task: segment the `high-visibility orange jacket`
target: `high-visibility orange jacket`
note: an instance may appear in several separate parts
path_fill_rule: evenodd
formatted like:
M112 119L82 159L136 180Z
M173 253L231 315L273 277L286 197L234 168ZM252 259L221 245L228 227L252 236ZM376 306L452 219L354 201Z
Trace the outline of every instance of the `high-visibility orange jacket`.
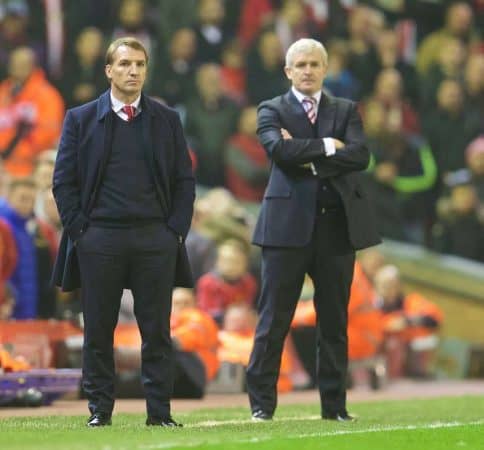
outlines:
M195 352L205 366L208 381L215 376L219 366L219 362L217 357L218 337L217 338L218 329L217 325L209 315L196 308L187 308L180 313L171 315L171 321L170 325L172 338L175 338L180 346L180 350L186 352ZM136 323L126 323L117 325L114 335L114 348L125 347L139 349L141 346L141 337Z
M382 314L374 303L375 299L375 293L371 283L366 276L363 271L360 264L356 261L353 282L351 288L348 309L348 352L350 360L367 358L375 355L378 350L383 339L383 331ZM294 318L290 327L312 326L316 326L316 315L312 301L300 301L297 306Z
M27 362L21 358L15 358L8 352L0 346L0 367L3 371L7 372L28 371L31 367Z
M196 308L187 308L176 314L172 314L171 319L171 331L172 335L177 341L180 346L180 349L186 352L195 352L203 362L205 366L208 380L214 379L219 367L219 361L217 356L218 338L218 327L214 320L206 313Z
M350 292L350 298L348 308L348 351L350 360L354 360L368 358L374 356L379 350L383 340L383 320L381 311L378 309L375 303L376 294L370 281L364 273L360 264L355 262L354 276Z
M64 112L64 103L60 94L46 79L42 69L36 69L17 93L13 94L13 82L8 78L0 84L0 151L4 151L9 145L17 134L19 122L31 124L29 128L21 138L5 161L5 169L14 176L26 176L31 174L36 157L42 151L56 146L60 134Z
M444 318L442 310L436 305L417 292L412 292L404 297L399 308L390 312L383 313L385 330L390 322L396 318L400 317L404 317L408 320L409 324L404 330L397 332L388 331L387 334L396 335L408 342L418 337L424 337L435 333L435 327L431 328L417 324L413 326L412 321L417 321L423 317L428 317L434 320L437 324L441 324Z
M218 335L220 344L218 351L218 355L220 362L228 362L236 364L241 364L247 368L254 341L255 332L243 333L232 332L221 330ZM284 349L282 354L280 372L277 387L278 392L287 392L293 389L292 382L289 376L292 370L292 361L288 352Z

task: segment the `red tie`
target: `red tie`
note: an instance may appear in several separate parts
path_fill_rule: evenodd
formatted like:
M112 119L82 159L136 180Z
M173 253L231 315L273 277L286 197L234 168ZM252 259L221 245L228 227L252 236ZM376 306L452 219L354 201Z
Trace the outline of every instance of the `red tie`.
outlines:
M129 122L134 118L136 109L134 106L129 105L125 105L124 107L123 105L122 111L126 114L128 118L128 122Z
M316 120L316 106L317 100L312 97L305 97L302 101L303 106L309 119L312 124L314 124Z

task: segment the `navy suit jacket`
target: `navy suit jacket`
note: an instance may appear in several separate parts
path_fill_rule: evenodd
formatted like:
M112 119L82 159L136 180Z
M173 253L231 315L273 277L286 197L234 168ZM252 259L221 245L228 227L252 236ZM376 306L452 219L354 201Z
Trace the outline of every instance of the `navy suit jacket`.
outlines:
M67 111L65 118L54 172L53 191L64 229L53 275L53 282L67 291L80 287L79 271L75 249L75 244L89 223L89 214L93 207L101 184L104 170L109 160L112 142L112 119L109 89L96 100ZM141 94L142 114L142 143L157 191L157 196L163 207L168 213L167 226L184 239L190 227L195 195L195 183L188 151L179 117L175 111ZM190 268L184 244L181 244L178 254L176 285L191 286Z
M260 104L258 110L258 136L271 162L271 172L252 242L259 246L296 247L307 245L311 238L316 218L316 207L319 183L318 177L327 179L334 187L341 197L347 219L350 242L355 250L378 244L380 240L375 224L371 206L361 182L359 172L365 170L369 161L369 152L366 146L361 121L354 102L322 94L317 117L317 136L301 104L291 90L285 94ZM337 138L345 143L344 148L337 150L334 155L325 156L323 137ZM302 168L303 163L314 163L317 173L315 177L309 169ZM282 139L281 128L287 128L293 139Z

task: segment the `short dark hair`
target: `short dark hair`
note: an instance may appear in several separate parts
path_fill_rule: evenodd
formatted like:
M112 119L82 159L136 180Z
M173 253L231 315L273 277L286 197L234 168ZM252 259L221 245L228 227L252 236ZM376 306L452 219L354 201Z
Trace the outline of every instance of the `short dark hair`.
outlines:
M148 63L149 57L147 52L143 44L137 38L126 36L128 37L122 37L117 39L110 44L106 52L105 61L106 65L112 64L113 60L113 56L117 49L121 46L126 46L143 52L146 59L146 63Z

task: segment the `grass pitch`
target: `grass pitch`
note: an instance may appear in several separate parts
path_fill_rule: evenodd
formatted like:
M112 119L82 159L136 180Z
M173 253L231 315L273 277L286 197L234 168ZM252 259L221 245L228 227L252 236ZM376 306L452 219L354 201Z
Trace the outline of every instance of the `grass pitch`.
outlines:
M0 450L154 450L158 449L277 450L408 450L484 450L484 397L469 397L360 403L351 406L350 411L359 416L358 422L351 424L342 424L320 420L319 408L316 404L279 407L274 422L254 423L250 420L248 411L242 408L208 409L182 414L174 414L175 419L185 424L185 428L167 429L144 426L145 415L135 414L120 414L113 416L113 426L97 429L86 429L86 417L61 417L51 416L0 420Z

